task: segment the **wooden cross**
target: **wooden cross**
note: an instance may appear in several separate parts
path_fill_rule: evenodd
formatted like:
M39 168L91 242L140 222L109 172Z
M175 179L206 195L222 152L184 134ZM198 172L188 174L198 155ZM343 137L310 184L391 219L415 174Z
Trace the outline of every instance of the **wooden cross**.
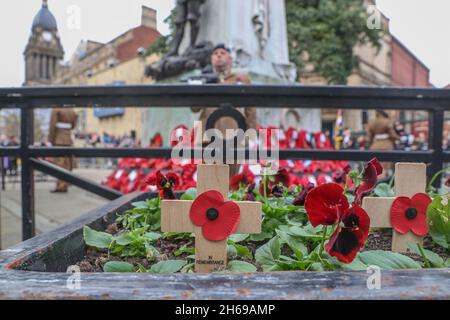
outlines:
M208 273L226 268L227 260L227 239L219 241L210 241L203 236L201 227L193 224L190 219L189 212L193 201L171 200L163 200L161 206L161 230L164 232L178 232L182 233L186 232L195 233L195 272ZM198 164L198 171L197 179L198 189L198 195L210 190L215 190L219 192L223 195L224 199L228 199L229 185L229 165L214 165ZM261 211L262 207L260 202L241 201L243 202L234 202L240 207L240 222L234 233L241 234L257 234L261 232Z
M426 183L427 179L426 174L426 165L419 163L397 163L395 166L395 193L396 197L402 196L411 197L418 193L424 193L426 190ZM395 198L383 197L364 197L362 207L369 215L371 222L371 228L392 228L390 221L390 212L391 206ZM411 232L402 235L393 229L392 246L392 251L397 252L409 252L408 243L423 243L423 238L417 236Z

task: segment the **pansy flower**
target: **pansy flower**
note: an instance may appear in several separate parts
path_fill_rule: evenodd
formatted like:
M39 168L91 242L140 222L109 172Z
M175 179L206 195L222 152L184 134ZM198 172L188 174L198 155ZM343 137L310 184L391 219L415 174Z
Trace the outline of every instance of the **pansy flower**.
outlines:
M432 201L430 197L423 193L418 193L411 198L402 196L395 199L390 210L390 219L392 227L399 233L404 234L411 232L420 237L424 236L428 233L429 229L427 222L427 217L426 213L429 205Z
M247 201L256 201L256 198L254 193L255 185L257 184L253 183L249 185L248 185L245 191L244 199L242 200Z
M272 190L276 191L280 189L281 188L273 188L276 186L280 184L284 185L285 187L289 187L290 185L290 181L291 181L289 172L284 168L280 168L277 173L277 174L271 177L267 182L266 187L266 191L267 195L271 195L272 194ZM260 190L259 190L261 195L264 195L264 185L262 181L260 184Z
M310 191L314 189L315 187L316 186L312 183L307 183L303 188L301 192L297 195L292 204L295 206L304 206L305 204L306 198Z
M368 236L370 225L370 219L365 210L355 203L350 207L342 187L334 183L319 186L310 191L306 198L305 204L305 208L310 222L313 227L320 225L327 226L336 226L336 230L325 246L325 250L332 256L334 256L344 263L349 263L353 261L357 254L363 246Z
M254 181L255 177L252 171L246 166L245 166L242 172L232 177L230 181L230 186L231 190L235 191L240 189L241 186L246 186L251 185Z
M240 222L240 208L236 203L229 201L225 201L221 193L215 190L210 190L203 193L196 198L192 204L189 215L192 222L196 225L202 227L202 233L205 238L211 241L220 241L225 239L231 235L236 229Z
M376 185L378 180L378 176L383 173L383 168L376 158L374 158L367 163L366 164L363 173L363 180L361 184L357 187L355 191L356 197L356 202L360 204L363 197L374 189Z
M160 171L156 171L156 185L159 191L159 196L160 194L161 199L176 199L175 195L172 190L180 188L182 183L180 178L177 174L173 173L168 173L165 177ZM149 184L154 184L153 176L150 176L146 183Z

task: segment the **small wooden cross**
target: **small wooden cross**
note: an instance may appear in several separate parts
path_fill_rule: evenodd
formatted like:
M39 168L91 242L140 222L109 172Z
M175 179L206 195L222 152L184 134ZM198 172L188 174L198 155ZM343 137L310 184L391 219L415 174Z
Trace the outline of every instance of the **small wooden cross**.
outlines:
M426 190L427 177L426 176L426 165L422 163L397 163L395 166L395 193L396 197L402 196L411 197L418 193L424 193ZM362 207L368 214L370 218L372 228L392 228L390 221L390 210L395 198L383 197L364 197ZM423 238L417 236L411 232L402 235L393 229L392 246L392 251L397 252L409 252L408 243L423 243Z
M207 273L219 270L225 268L227 263L227 239L219 241L211 241L205 238L202 233L202 228L192 223L190 219L189 212L193 201L173 200L163 200L161 206L161 230L164 232L178 232L182 233L186 232L195 233L195 272ZM224 199L228 199L229 185L229 165L214 165L198 164L198 171L197 179L198 189L198 195L210 190L215 190L219 192L223 195ZM240 222L234 233L241 234L257 234L261 232L261 212L262 206L260 202L241 201L243 202L234 202L240 207Z

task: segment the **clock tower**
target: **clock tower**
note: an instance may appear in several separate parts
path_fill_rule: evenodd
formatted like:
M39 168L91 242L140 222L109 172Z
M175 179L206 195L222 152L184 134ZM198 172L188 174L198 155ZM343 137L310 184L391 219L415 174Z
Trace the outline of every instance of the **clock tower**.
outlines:
M25 86L40 85L49 85L55 77L60 63L64 57L64 51L59 37L56 19L53 14L49 11L47 0L43 0L41 8L34 18L32 26L31 33L28 43L24 52L25 66Z

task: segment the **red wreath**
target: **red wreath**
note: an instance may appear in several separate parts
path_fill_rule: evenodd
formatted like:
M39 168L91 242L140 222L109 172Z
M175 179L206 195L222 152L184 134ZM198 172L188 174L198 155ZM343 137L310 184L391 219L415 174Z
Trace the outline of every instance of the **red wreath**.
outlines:
M418 193L411 198L405 197L397 197L392 204L390 211L390 219L392 227L399 233L404 234L411 232L420 237L424 236L428 233L429 229L427 222L427 217L426 213L429 205L432 201L429 196L423 193Z
M236 203L229 201L225 203L224 198L220 192L214 190L210 190L203 193L196 198L190 209L190 220L196 225L202 227L202 233L205 238L211 241L220 241L229 237L236 229L240 222L240 208Z

